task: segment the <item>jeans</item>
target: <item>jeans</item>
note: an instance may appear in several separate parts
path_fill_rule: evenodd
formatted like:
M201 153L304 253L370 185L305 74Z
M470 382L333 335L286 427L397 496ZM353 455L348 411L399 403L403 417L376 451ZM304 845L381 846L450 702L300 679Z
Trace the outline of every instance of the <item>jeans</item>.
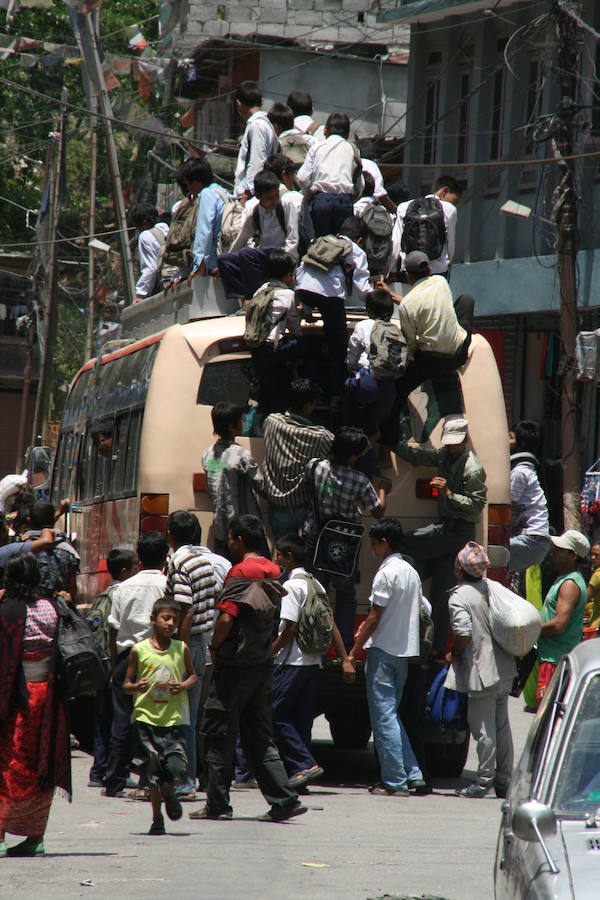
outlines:
M298 534L303 525L306 513L304 507L280 507L269 505L268 515L269 519L269 524L275 541L287 534Z
M381 769L381 781L390 790L407 789L409 781L422 780L422 774L398 712L408 672L408 658L393 656L376 647L370 647L367 651L367 659L365 672L367 695L371 724Z
M317 764L310 750L312 726L316 708L318 671L318 666L275 665L274 669L273 684L273 721L277 746L288 775L292 776L306 769L311 768Z
M547 555L551 546L550 541L548 536L523 533L517 536L511 537L510 542L510 554L509 571L513 572L525 570L531 566L541 563Z
M218 267L225 292L228 297L241 297L250 299L262 284L267 281L266 266L269 255L267 251L257 248L245 247L236 252L221 254L218 258Z
M133 696L124 693L123 685L128 665L130 647L119 654L113 673L112 690L113 714L108 759L105 777L105 786L108 793L114 793L124 789L128 775L129 766L133 753L133 732L131 722L133 707Z
M290 786L286 772L273 739L272 706L272 665L248 668L215 668L210 693L205 706L202 729L206 739L206 763L208 776L207 793L207 808L212 815L231 810L229 796L234 770L235 750L238 733L249 768L256 778L260 789L267 802L274 808L288 808L296 802L297 794Z
M320 191L315 194L311 204L310 211L315 237L331 234L335 235L339 233L346 218L353 216L353 203L352 194L339 194L327 193Z
M190 724L181 726L186 742L186 753L188 761L188 768L186 778L178 787L176 793L185 794L195 792L196 788L197 766L197 726L203 679L211 632L190 635L188 644L193 665L199 681L188 691L188 697L190 716Z
M477 780L480 785L487 786L495 782L499 787L507 787L511 777L513 764L513 745L508 713L508 694L512 686L512 680L507 680L482 691L469 693L467 715L470 732L477 744L478 765Z
M323 319L323 334L329 351L330 367L330 396L341 396L346 376L346 367L345 363L348 339L344 300L339 297L326 297L310 291L299 289L296 293L297 300L303 307L314 308L318 309ZM319 381L317 372L307 371L305 366L305 375ZM315 364L320 368L320 360Z

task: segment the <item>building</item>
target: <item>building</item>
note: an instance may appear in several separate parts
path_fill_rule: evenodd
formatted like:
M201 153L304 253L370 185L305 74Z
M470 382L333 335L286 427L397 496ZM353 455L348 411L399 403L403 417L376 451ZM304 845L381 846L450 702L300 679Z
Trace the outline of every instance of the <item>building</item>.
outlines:
M475 295L478 324L486 329L495 349L503 376L509 419L532 418L543 423L545 456L558 461L561 455L559 370L564 361L559 336L560 297L555 254L556 229L552 221L553 195L559 176L547 134L560 99L556 72L556 47L549 0L534 2L459 0L405 0L378 14L379 23L411 25L410 53L403 177L414 197L424 194L438 174L453 174L466 188L458 213L457 248L450 281L455 296L464 291ZM588 30L579 32L579 66L576 70L577 97L576 171L579 197L578 329L596 329L600 324L600 235L597 224L600 195L600 41ZM584 467L591 465L599 455L597 387L593 384L582 389L583 419L588 426L581 436ZM600 28L600 4L583 0L580 15L598 32ZM499 211L509 200L531 209L529 218L507 217Z

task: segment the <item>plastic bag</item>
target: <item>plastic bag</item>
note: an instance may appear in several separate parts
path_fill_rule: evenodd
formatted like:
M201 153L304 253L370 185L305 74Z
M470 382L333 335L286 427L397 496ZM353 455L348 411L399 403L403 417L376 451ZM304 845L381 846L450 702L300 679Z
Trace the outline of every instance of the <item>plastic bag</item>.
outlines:
M492 636L503 649L517 657L525 656L531 649L539 636L541 629L541 618L539 613L531 603L513 592L498 582L486 578L488 593L490 627Z

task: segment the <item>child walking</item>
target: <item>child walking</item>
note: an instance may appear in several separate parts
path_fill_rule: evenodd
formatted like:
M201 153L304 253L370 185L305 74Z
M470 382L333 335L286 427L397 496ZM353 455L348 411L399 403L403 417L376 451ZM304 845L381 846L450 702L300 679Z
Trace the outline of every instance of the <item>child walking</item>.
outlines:
M183 642L171 638L178 624L179 610L172 598L164 597L154 603L151 616L153 631L151 636L131 648L123 690L134 695L134 713L140 756L145 760L145 774L149 784L153 818L149 835L165 835L165 828L161 808L163 799L167 816L174 821L182 817L182 805L173 795L174 786L185 778L187 772L186 741L183 725L189 724L189 709L187 692L197 681L188 646Z

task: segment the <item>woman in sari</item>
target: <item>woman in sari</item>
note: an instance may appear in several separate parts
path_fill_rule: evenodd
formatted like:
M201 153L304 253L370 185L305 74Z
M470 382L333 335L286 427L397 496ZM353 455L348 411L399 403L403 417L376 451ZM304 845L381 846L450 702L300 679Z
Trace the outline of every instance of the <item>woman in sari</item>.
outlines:
M13 558L6 564L3 596L0 603L0 856L40 856L44 854L43 839L55 789L59 789L71 800L70 742L66 706L57 684L57 614L54 602L40 596L40 569L33 554L27 553ZM6 849L5 832L26 837L25 841Z

